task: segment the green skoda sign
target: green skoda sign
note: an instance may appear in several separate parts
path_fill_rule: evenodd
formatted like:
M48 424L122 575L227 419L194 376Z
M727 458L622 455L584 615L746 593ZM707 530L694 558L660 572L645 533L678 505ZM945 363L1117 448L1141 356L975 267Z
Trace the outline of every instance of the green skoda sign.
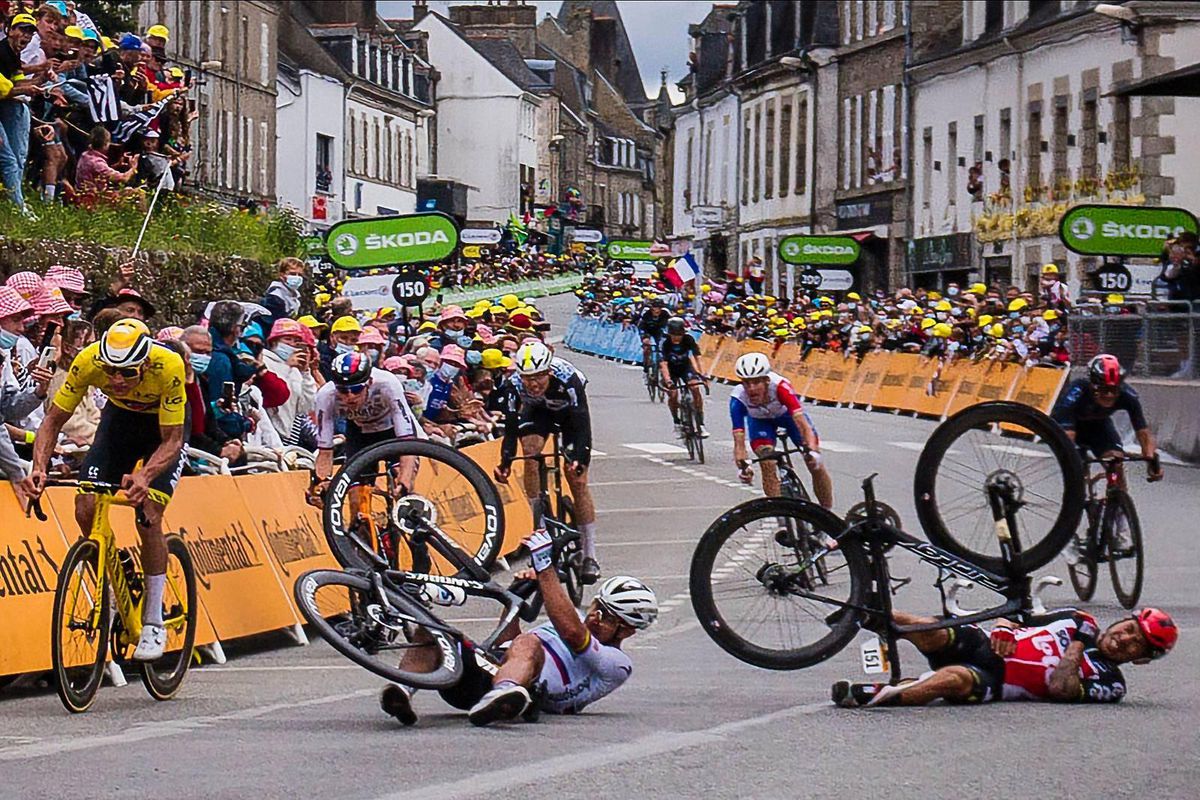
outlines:
M613 259L628 261L653 261L663 256L651 252L655 243L648 241L614 240L608 244L608 256Z
M1066 247L1079 254L1090 256L1123 256L1156 257L1161 253L1165 241L1186 231L1197 234L1198 228L1196 217L1184 209L1166 207L1141 207L1114 205L1079 205L1069 210L1060 220L1059 235Z
M437 212L347 220L336 224L329 231L326 238L329 259L338 266L348 270L397 265L417 264L440 261L452 255L458 243L458 234L454 221L447 215Z
M779 244L779 255L781 260L790 264L819 265L850 265L858 260L860 253L859 243L852 238L844 236L797 235L784 238Z

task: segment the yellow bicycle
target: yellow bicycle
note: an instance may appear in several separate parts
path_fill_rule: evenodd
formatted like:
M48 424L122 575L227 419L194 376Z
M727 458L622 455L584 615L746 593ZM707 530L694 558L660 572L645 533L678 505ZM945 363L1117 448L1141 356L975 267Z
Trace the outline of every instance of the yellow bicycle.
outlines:
M174 533L166 536L168 561L163 601L163 618L168 640L162 658L141 664L128 658L141 636L144 580L139 564L139 548L119 548L107 515L112 505L131 506L117 485L99 482L49 479L46 486L68 486L96 495L97 501L90 535L75 542L66 554L58 579L53 609L52 660L57 691L65 707L74 714L86 711L93 702L103 677L111 641L112 659L122 665L138 664L146 690L157 700L171 699L178 691L190 664L196 629L196 580L192 560L183 539ZM47 519L37 502L30 508L43 522ZM136 511L140 523L145 523L140 507Z

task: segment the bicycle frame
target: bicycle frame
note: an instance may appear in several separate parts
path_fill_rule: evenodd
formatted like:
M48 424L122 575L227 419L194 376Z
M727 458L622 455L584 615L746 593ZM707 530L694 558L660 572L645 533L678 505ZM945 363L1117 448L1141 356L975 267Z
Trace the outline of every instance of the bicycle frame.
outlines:
M802 446L796 447L787 434L777 433L777 443L783 443L783 448L777 448L771 452L764 455L754 457L750 462L762 464L768 461L774 461L780 473L779 480L781 495L788 496L788 488L794 489L792 496L802 499L808 499L808 495L792 462L791 455L797 453L802 455L807 454L808 449Z

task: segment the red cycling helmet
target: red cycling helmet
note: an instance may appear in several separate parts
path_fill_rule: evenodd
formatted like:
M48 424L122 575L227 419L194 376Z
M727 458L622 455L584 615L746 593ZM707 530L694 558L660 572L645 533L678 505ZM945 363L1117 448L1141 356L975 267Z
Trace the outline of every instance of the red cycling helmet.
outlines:
M1090 382L1094 386L1116 388L1120 386L1124 377L1124 373L1119 361L1115 356L1108 354L1100 354L1091 359L1088 366L1088 374Z
M1171 616L1164 611L1151 607L1146 607L1137 612L1134 618L1137 622L1151 649L1150 658L1160 658L1172 649L1178 638L1178 629Z

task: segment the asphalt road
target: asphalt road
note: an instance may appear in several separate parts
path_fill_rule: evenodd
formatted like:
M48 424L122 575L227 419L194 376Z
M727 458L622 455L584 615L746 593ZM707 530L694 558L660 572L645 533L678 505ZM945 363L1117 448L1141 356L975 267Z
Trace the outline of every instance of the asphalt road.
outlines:
M747 667L718 649L698 627L686 593L688 563L697 537L722 510L753 495L736 483L722 413L714 413L709 465L694 467L674 444L666 410L645 400L636 369L563 352L588 374L597 450L592 474L600 512L600 556L606 572L639 574L656 589L664 610L657 625L628 644L636 668L627 686L581 715L480 730L430 692L417 694L418 726L401 729L377 710L378 681L320 643L298 648L281 635L227 646L230 663L194 670L176 701L154 704L136 683L121 689L106 686L89 714L69 717L53 692L24 683L0 694L0 790L7 799L163 794L183 798L449 798L482 796L723 798L844 797L958 798L994 796L1192 798L1200 781L1200 688L1197 681L1200 565L1193 521L1200 517L1200 471L1173 465L1161 484L1132 483L1148 542L1146 601L1171 609L1182 628L1182 641L1169 659L1127 670L1131 695L1115 707L1070 707L1014 703L984 707L849 711L829 705L829 685L839 677L862 679L856 645L817 667L790 674ZM860 477L879 471L879 496L895 505L913 531L917 529L911 505L912 470L932 422L844 409L817 408L812 413L822 434L841 511L855 501ZM897 598L904 607L929 610L937 604L928 573L900 562L894 571L916 578ZM1091 610L1105 623L1121 615L1104 574ZM565 296L545 302L560 333L572 303ZM714 386L712 408L723 409L729 389ZM481 621L492 610L467 606L459 613ZM904 651L910 671L917 669L913 651ZM1067 577L1061 561L1047 571ZM1069 603L1067 591L1049 598Z

